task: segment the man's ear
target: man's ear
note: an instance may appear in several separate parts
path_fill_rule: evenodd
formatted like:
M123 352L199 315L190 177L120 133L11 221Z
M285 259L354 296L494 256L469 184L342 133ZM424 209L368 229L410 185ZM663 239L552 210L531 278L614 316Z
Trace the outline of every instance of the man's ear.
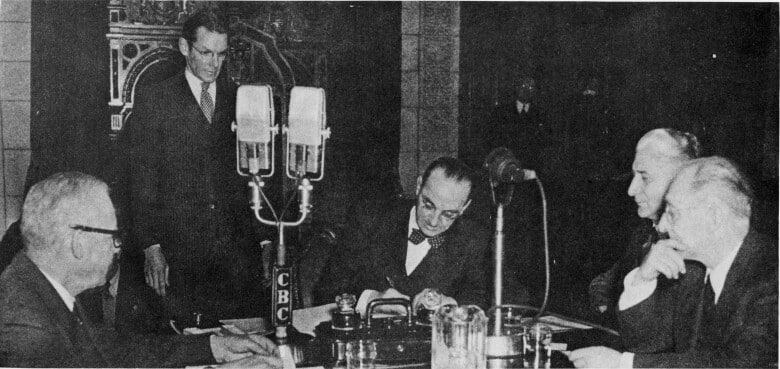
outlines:
M79 232L73 232L70 238L70 243L71 251L74 257L79 260L83 258L86 254L86 247L80 238L77 238L76 235Z
M189 55L190 50L190 46L188 42L185 38L181 37L180 36L178 43L179 50L182 55L186 57Z
M416 184L416 195L419 195L421 190L422 180L422 176L418 176Z

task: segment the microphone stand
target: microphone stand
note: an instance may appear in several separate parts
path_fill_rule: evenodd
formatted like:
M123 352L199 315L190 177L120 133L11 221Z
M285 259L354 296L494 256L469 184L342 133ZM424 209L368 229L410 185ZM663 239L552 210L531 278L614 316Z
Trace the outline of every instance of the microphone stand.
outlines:
M514 189L514 184L506 184L504 197L499 201L496 196L496 189L498 186L498 182L491 179L490 182L491 193L493 201L497 206L496 213L494 240L494 305L496 308L496 316L501 317L501 307L503 304L503 268L504 246L504 212L505 208L511 201ZM494 332L501 332L502 319L495 319L494 324Z
M242 169L240 162L240 143L238 135L236 139L236 166L238 175L252 177L248 184L251 193L250 206L257 220L265 225L276 227L278 231L277 253L272 275L273 280L272 297L272 323L275 327L275 335L277 343L281 345L286 344L288 335L288 327L292 324L294 280L292 267L287 264L287 249L284 237L284 228L298 226L303 223L311 211L311 196L313 189L312 181L318 181L324 178L325 156L325 144L331 133L329 127L325 127L324 122L319 131L319 151L315 159L320 163L314 174L319 173L318 177L310 179L306 177L307 169L306 144L291 143L289 139L290 134L288 125L284 124L281 132L287 136L285 148L285 171L288 178L294 179L298 183L300 216L294 221L284 221L284 208L279 216L263 191L265 184L263 179L272 177L275 171L275 138L279 131L278 126L274 125L267 130L270 135L269 168L262 168L260 161L256 154L248 159L248 169ZM303 155L301 161L295 159L296 173L290 173L291 150L295 150L294 144L303 146ZM263 207L263 203L267 204L274 219L263 218L260 213ZM285 122L287 117L287 107L283 100L282 107L282 115ZM261 169L266 170L271 169L268 173L260 174ZM234 121L233 130L238 128Z

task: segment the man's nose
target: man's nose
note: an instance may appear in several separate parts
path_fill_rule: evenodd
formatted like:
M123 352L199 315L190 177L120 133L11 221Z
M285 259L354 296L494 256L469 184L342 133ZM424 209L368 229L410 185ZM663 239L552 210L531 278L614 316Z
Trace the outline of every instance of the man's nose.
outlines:
M632 197L636 196L638 192L639 183L638 178L634 176L629 186L628 191L628 195Z
M431 226L436 227L439 225L440 219L441 214L436 212L431 215L429 222Z

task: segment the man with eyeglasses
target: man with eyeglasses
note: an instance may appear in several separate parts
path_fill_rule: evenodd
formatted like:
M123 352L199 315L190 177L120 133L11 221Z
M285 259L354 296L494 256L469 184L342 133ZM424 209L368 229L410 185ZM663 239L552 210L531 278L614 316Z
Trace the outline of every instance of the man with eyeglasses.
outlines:
M130 206L132 211L131 250L144 254L144 281L135 281L139 288L145 283L155 291L147 297L153 301L161 300L165 318L171 318L184 323L197 312L211 318L238 318L259 316L269 305L262 290L261 235L246 198L246 181L235 173L235 141L230 127L235 118L236 85L221 72L229 48L226 22L211 11L202 11L192 15L184 24L178 46L186 64L182 72L160 83L140 91L127 127L130 170ZM124 319L134 311L124 299L123 292L133 293L120 286L120 304L118 318Z
M487 259L490 234L471 220L460 217L471 202L472 174L470 169L458 159L442 156L430 164L417 182L417 202L398 201L362 209L349 221L342 248L332 258L317 293L318 302L332 302L336 294L349 293L359 297L357 309L363 313L368 302L376 298L397 297L412 298L413 308L433 288L443 295L443 303L475 304L485 307L487 300Z
M112 328L94 322L84 311L76 297L84 291L101 286L106 282L120 253L116 214L109 195L108 186L97 178L77 172L57 173L31 187L23 205L20 226L24 247L0 277L0 367L163 367L208 364L238 360L231 365L281 368L278 350L268 339L256 335L188 336L120 335Z

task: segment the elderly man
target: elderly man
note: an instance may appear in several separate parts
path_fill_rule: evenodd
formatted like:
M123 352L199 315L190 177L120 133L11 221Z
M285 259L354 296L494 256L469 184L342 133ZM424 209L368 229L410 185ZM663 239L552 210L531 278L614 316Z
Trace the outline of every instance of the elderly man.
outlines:
M486 260L489 242L489 234L470 220L459 217L469 205L472 184L470 168L456 158L442 157L431 163L417 182L417 202L403 201L371 207L356 215L344 237L344 248L333 259L319 291L320 302L332 302L335 295L344 292L361 296L358 305L359 309L372 299L382 297L414 297L413 302L420 299L430 289L438 289L445 297L446 302L485 305L487 280Z
M752 195L750 187L743 176L731 162L718 156L691 161L682 168L673 181L666 196L666 209L659 224L659 231L668 232L670 238L654 244L639 268L634 269L624 278L625 290L619 300L619 317L624 345L630 352L621 353L605 347L590 347L570 352L569 359L578 367L768 367L777 363L777 297L777 242L758 233L750 225ZM660 275L677 280L668 289L660 289L657 283ZM700 262L706 269L706 273L692 273L686 260Z
M20 225L24 247L0 277L0 366L45 367L161 367L212 363L241 359L233 364L248 366L281 367L278 351L271 342L260 336L120 336L111 329L93 324L84 313L75 297L83 291L103 285L107 280L119 253L119 244L116 215L105 183L91 176L75 172L56 174L31 187L24 203Z
M652 221L644 223L633 231L631 242L624 255L607 271L594 278L589 287L591 304L601 313L612 312L622 291L622 280L629 271L639 265L652 244L660 238L655 228L663 211L662 206L664 196L672 179L682 165L699 156L700 150L697 138L691 134L667 128L660 128L649 131L638 142L634 161L632 165L633 178L628 190L628 195L634 198L637 205L637 212L640 217Z

